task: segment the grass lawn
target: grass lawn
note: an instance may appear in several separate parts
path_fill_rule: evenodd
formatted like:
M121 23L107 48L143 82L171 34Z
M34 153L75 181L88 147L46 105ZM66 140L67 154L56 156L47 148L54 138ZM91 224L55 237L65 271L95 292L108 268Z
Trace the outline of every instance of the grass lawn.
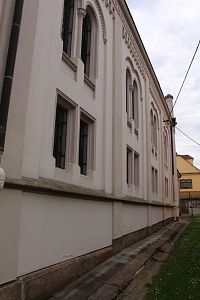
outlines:
M186 299L200 300L200 216L195 216L192 223L190 224L177 242L169 257L163 265L158 275L155 279L151 291L145 300L188 300Z

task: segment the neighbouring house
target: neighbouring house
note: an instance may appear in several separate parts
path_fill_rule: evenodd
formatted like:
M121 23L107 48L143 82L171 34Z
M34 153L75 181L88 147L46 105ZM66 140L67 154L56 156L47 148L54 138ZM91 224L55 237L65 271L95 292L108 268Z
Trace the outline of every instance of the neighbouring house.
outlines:
M176 158L177 162L177 167L181 175L179 179L180 183L180 206L181 212L188 212L190 211L194 213L199 213L200 211L200 170L196 167L195 167L193 163L194 159L189 155L181 155L177 154Z
M4 187L0 194L0 298L12 300L22 299L27 300L46 299L69 282L100 263L123 248L155 231L178 216L178 199L176 157L174 137L175 120L171 115L173 99L171 95L164 96L131 14L125 0L11 0L0 0L0 94L0 132L1 170L4 169L6 178Z

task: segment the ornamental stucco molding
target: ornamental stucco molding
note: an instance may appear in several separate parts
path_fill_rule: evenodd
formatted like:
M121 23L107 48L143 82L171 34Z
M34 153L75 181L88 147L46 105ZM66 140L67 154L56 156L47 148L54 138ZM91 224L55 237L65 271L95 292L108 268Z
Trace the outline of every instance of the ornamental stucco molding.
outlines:
M159 104L160 104L158 100L159 98L160 100L160 97L157 91L157 89L156 89L154 84L152 80L150 80L149 83L149 91L152 97L158 111L159 111L159 115L161 113L161 109Z
M106 25L105 20L101 6L102 5L100 5L98 0L94 0L94 2L97 8L101 23L102 31L102 35L104 43L104 45L107 41Z
M109 14L112 15L113 20L115 17L115 8L112 0L102 0L103 3L104 1L105 7L109 10Z
M133 24L134 27L134 25L131 16L128 14L126 19L123 13L127 11L127 8L124 0L112 0L114 6L116 11L118 14L122 22L122 37L125 42L126 45L130 52L130 54L144 79L148 79L150 83L151 88L150 92L151 92L153 98L158 102L158 98L162 106L165 107L164 103L162 102L164 101L162 91L159 86L159 82L157 85L157 79L153 69L150 62L147 60L149 60L147 55L145 54L145 50L142 51L144 52L142 55L141 51L142 47L144 50L144 47L140 41L141 45L138 45L138 43L136 40L132 30L130 29L130 25L128 24ZM136 30L136 34L140 40L139 34L138 36L137 29ZM122 10L123 8L124 12ZM101 0L104 1L106 0Z

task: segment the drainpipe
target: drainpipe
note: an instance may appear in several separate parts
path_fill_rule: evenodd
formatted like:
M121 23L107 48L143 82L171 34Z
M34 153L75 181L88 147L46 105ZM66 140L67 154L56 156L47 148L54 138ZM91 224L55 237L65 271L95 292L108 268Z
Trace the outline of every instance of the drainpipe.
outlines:
M165 96L165 100L168 106L170 112L172 113L171 120L164 121L170 123L170 127L171 143L171 151L172 169L172 180L173 194L174 212L174 220L176 221L175 201L175 190L174 177L175 173L174 166L174 151L173 134L173 129L176 125L176 118L174 118L173 113L173 98L172 96L168 94L169 95Z
M24 0L16 0L15 5L12 26L11 31L8 51L5 71L0 102L0 190L2 190L4 185L5 179L5 173L2 167L2 157L4 150L6 131L8 115L10 101L12 86L14 71L15 64L19 37L21 22Z

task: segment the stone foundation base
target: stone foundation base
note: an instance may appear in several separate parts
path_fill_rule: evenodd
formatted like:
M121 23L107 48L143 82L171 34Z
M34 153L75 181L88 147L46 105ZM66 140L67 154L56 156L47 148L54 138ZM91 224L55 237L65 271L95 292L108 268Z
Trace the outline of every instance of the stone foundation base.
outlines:
M103 262L113 255L120 252L123 248L127 247L153 233L174 220L171 218L166 220L153 225L153 226L144 228L132 233L128 234L117 239L113 240L112 246L107 247L80 257L76 258L70 260L23 276L8 284L0 286L0 299L5 300L43 300L47 299L71 282Z

